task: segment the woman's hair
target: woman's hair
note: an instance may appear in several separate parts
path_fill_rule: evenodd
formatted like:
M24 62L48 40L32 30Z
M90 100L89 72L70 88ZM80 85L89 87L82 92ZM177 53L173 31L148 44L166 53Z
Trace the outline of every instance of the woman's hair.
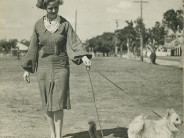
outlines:
M59 5L62 5L63 4L63 0L37 0L37 2L36 6L41 9L46 9L47 6L49 2L57 1Z

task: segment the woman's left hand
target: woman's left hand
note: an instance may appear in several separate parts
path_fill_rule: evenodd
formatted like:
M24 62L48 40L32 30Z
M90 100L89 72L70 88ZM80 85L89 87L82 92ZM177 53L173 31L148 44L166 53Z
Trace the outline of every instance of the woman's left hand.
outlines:
M84 56L81 58L83 62L86 67L90 68L91 64L91 61L86 57L88 56Z

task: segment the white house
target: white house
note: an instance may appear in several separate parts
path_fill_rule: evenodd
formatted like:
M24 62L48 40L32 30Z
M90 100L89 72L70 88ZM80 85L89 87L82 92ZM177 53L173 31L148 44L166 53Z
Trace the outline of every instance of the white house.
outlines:
M25 55L26 54L28 50L28 46L25 45L21 43L17 42L16 48L17 47L18 48L20 55Z
M161 46L158 47L156 51L156 55L159 56L181 56L182 54L182 48L184 44L184 39L181 31L181 34L179 31L177 34L177 39L176 37L172 31L170 30L169 29L168 35L166 37L165 41L165 45ZM149 50L145 50L144 53L144 55L150 56L151 52Z
M13 49L12 47L11 52L12 56L17 56L18 52L20 52L18 53L22 56L26 54L28 50L28 46L25 45L19 42L17 42L16 46L17 47Z
M159 56L171 56L171 50L173 49L167 48L166 48L163 46L159 46L156 51L156 55ZM143 53L145 56L150 56L151 55L151 51L148 49L146 50L144 50Z

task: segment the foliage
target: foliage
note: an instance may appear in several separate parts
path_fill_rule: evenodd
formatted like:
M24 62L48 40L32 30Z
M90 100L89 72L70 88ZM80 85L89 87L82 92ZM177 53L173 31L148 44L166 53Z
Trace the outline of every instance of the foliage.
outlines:
M12 48L16 48L16 47L18 40L16 39L11 39L9 40L4 39L0 40L0 52L9 53L11 49ZM29 46L30 43L31 42L25 39L23 39L19 42L27 46Z
M142 34L143 38L143 46L144 48L147 43L148 39L147 40L148 37L147 30L144 23L143 24L143 20L140 18L139 18L135 21L136 27L135 25L135 30L137 34L138 39L140 40L140 34ZM140 45L139 46L140 48Z
M100 37L99 42L101 43L101 47L100 45L98 45L99 47L98 48L99 52L106 53L108 54L112 49L113 51L113 38L114 34L112 33L105 33Z
M148 30L149 32L148 31L149 40L149 44L154 44L156 49L159 45L164 45L164 43L166 32L164 26L162 26L160 22L156 22L154 27L151 27L153 28Z
M4 39L0 41L0 52L2 52L9 53L11 49L11 48L15 48L18 41L17 39L11 39L8 41Z
M115 33L105 33L99 36L93 38L86 41L88 47L92 47L94 49L94 53L98 51L103 53L114 52L114 47L115 43L120 49L120 52L125 51L130 52L128 51L140 53L140 36L142 33L143 39L143 47L149 46L148 47L154 56L156 56L156 50L159 46L164 45L165 38L166 32L166 27L171 29L176 34L177 31L182 31L183 27L183 15L182 17L183 11L181 10L176 10L170 9L163 14L163 18L162 23L158 22L159 21L155 22L155 23L154 27L150 28L146 28L141 18L139 18L135 21L126 21L127 25L123 28L115 31Z
M135 44L137 43L133 43L136 41L137 37L136 31L135 30L133 26L133 21L126 21L127 25L128 26L126 26L122 29L118 30L115 32L117 35L117 37L119 41L118 44L120 48L121 46L123 50L125 50L129 49L130 51L134 51L133 50L136 45Z
M17 39L10 39L8 43L9 43L9 45L13 48L15 48L18 41Z
M93 38L86 41L86 45L91 48L93 48L94 52L102 52L104 55L106 52L107 56L111 50L112 51L114 47L114 34L112 33L106 32L108 33L104 33L100 36L94 37Z
M171 9L167 11L163 14L163 24L165 25L175 33L178 31L182 31L183 29L183 15L182 17L183 12L184 11L180 10L175 11L174 9Z
M153 28L146 30L148 31L147 33L148 43L148 47L151 52L151 54L150 58L152 63L155 64L156 58L156 51L159 46L164 45L166 32L165 29L166 28L162 25L161 24L160 22L156 22L154 27L151 27Z

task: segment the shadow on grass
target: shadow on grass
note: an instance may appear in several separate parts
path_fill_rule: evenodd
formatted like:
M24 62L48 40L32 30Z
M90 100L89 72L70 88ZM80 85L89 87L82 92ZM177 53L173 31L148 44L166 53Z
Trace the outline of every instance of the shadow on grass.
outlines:
M114 137L117 138L115 137L120 138L128 138L127 132L127 128L117 127L119 128L108 129L104 129L103 132L104 136L108 136L112 134L113 134ZM89 135L88 131L84 131L84 132L73 133L71 134L67 134L64 136L62 137L67 138L90 138ZM101 134L99 129L98 132L99 136Z

